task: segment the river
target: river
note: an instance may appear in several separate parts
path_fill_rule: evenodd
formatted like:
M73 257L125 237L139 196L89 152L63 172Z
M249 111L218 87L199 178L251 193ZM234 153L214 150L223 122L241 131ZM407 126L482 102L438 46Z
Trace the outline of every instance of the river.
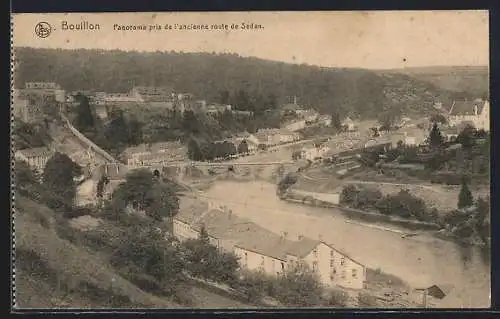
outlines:
M205 192L206 197L216 203L224 204L232 208L233 213L246 218L276 233L287 232L290 239L300 234L312 238L320 238L344 251L368 267L375 269L379 268L383 271L400 277L413 287L417 288L437 284L452 284L454 288L448 297L442 300L442 307L473 308L490 306L490 260L480 247L460 246L450 241L441 240L429 234L424 233L414 237L401 238L400 234L346 222L347 218L336 209L311 207L279 200L276 195L276 186L270 183L257 181L248 182L218 181Z

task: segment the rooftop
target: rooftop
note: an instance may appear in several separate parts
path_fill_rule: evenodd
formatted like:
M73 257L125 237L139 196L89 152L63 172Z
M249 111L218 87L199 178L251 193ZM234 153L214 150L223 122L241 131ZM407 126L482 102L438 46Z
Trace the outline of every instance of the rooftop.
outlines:
M289 254L299 257L303 257L313 250L319 243L319 241L306 238L296 241L288 240L252 222L237 216L227 209L213 209L203 214L200 219L191 226L199 231L203 225L208 232L212 237L221 238L233 244L233 245L247 250L252 251L281 260L286 260L286 255Z
M475 115L475 110L477 107L477 114L481 114L483 109L484 109L485 102L483 101L456 101L455 103L454 101L449 112L449 115L456 116Z
M29 158L33 157L44 156L48 157L52 156L53 152L47 147L35 147L37 148L32 148L20 150L16 151L18 152L24 156Z
M106 177L110 180L121 180L125 179L126 176L129 171L127 167L123 164L117 163L107 163L101 165L97 167L93 170L93 176L96 180L97 179L101 178L101 176L106 175Z
M181 198L179 206L179 213L174 217L185 223L190 224L194 222L199 219L202 215L204 213L209 209L209 205L205 202L200 200L185 196Z

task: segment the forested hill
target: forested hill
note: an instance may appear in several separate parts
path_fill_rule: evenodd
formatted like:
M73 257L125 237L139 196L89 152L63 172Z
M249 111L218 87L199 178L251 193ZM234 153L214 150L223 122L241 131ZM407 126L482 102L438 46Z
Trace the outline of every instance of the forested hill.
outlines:
M487 97L489 90L489 71L487 66L432 66L428 67L413 67L401 69L387 70L381 71L381 73L396 73L405 74L420 80L426 81L432 83L438 87L459 92L463 91L477 95L481 97Z
M434 101L439 100L446 104L457 93L438 88L432 84L401 74L381 74L369 70L357 69L324 68L306 65L297 65L252 58L244 58L234 54L159 52L147 53L115 51L16 48L16 57L20 63L16 76L16 84L21 85L27 81L50 81L59 83L65 90L79 90L90 89L109 92L126 92L136 85L172 86L176 91L193 93L199 98L214 102L219 101L222 92L226 91L233 95L242 90L252 97L258 96L263 97L275 95L280 103L286 103L291 96L298 96L300 104L313 107L324 113L330 113L334 111L367 117L375 117L388 109L399 111L404 114L421 114L431 112Z

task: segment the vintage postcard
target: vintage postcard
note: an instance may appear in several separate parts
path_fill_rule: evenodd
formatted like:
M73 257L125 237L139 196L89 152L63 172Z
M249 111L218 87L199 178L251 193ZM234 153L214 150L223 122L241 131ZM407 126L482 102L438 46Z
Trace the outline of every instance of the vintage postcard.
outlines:
M488 11L372 11L368 12L231 12L13 14L11 115L12 123L14 251L13 308L18 309L65 309L142 308L146 309L415 308L490 308L490 177L489 20Z

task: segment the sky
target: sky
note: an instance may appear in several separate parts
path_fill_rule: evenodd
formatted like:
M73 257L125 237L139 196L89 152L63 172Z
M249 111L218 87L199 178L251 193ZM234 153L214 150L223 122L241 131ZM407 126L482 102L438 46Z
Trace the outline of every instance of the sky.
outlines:
M137 51L226 52L291 63L316 65L328 67L351 67L373 69L384 69L426 66L489 65L489 38L488 11L415 11L315 12L248 12L134 13L112 13L16 14L12 16L14 46L73 49L77 48ZM194 30L164 29L165 24L171 25L192 24L214 25L227 24L229 30ZM62 30L62 24L65 20L70 24L78 24L84 21L101 26L98 31L81 31ZM51 25L52 31L48 37L40 38L35 33L35 25L42 21ZM146 25L148 30L124 31L116 30L115 25ZM241 23L262 25L261 29L241 29ZM162 25L162 30L149 30L150 25ZM240 25L237 30L231 29L230 24Z

